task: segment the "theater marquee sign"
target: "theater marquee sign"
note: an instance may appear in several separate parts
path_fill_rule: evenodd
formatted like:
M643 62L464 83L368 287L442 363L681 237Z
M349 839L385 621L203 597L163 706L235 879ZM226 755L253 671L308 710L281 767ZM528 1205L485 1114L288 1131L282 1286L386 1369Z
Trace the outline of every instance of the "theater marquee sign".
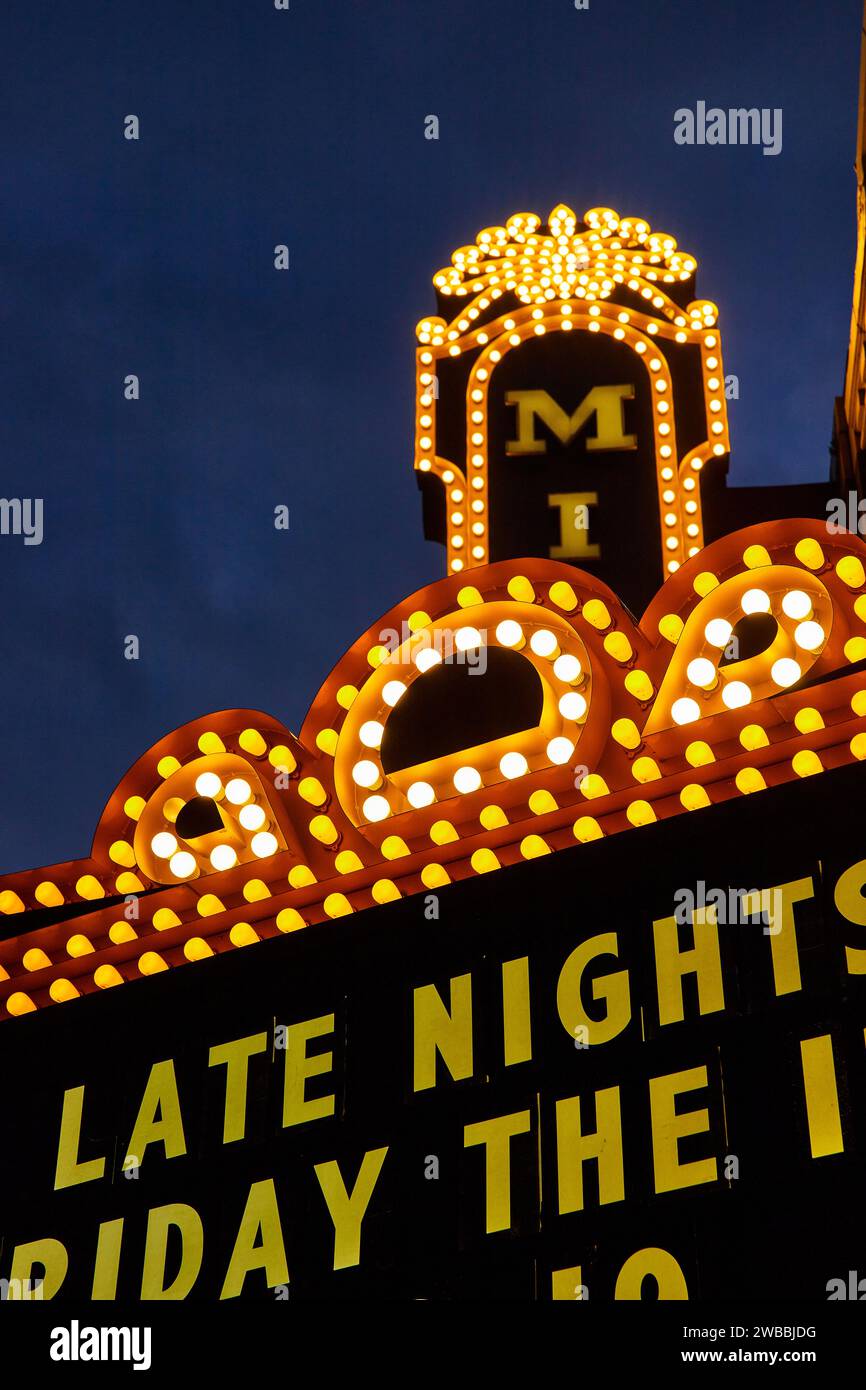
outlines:
M866 899L862 836L847 828L845 807L865 793L866 774L859 766L813 787L802 783L708 813L708 826L669 824L559 855L505 874L442 889L433 915L423 896L386 906L320 933L295 934L213 963L206 991L186 971L83 1002L75 1020L63 1009L21 1022L6 1053L6 1104L27 1162L22 1172L7 1144L0 1167L17 1200L5 1217L4 1276L46 1280L45 1294L100 1298L537 1297L628 1300L658 1289L664 1298L823 1297L866 1227L861 1203L866 1083ZM688 926L676 923L673 892L686 872L699 881L774 888L775 895L731 909L697 908ZM767 817L777 832L772 850L761 843ZM742 840L732 854L730 831L735 818Z
M0 879L0 1039L7 1141L0 1149L0 1277L9 1293L63 1299L549 1298L603 1302L617 1299L826 1298L862 1243L866 1076L866 859L859 808L866 791L866 550L860 537L806 516L752 525L703 543L701 480L728 448L715 306L694 298L694 261L641 219L556 208L546 223L528 213L483 231L435 278L442 314L419 325L416 459L428 529L446 544L447 576L396 602L335 664L297 735L264 712L229 708L190 722L145 751L109 797L88 856Z

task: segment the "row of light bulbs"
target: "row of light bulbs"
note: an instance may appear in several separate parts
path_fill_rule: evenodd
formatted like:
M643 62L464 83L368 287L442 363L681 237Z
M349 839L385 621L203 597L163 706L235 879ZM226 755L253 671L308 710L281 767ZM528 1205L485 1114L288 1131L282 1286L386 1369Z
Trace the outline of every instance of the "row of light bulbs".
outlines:
M238 808L237 819L244 830L252 834L250 846L257 858L269 858L279 849L277 838L266 828L268 818L264 808L255 802L250 784L244 778L232 778L224 785L218 774L208 771L200 774L195 783L196 795L217 800L223 797L233 807ZM170 832L163 830L152 836L151 849L158 859L167 860L171 871L178 879L189 879L198 870L198 862L191 852L180 848L176 836ZM213 870L221 871L233 868L238 862L237 852L230 844L220 844L213 848L208 858Z
M584 683L585 677L579 657L561 650L555 633L545 628L536 628L529 637L528 644L535 656L552 661L554 675L563 683L573 687ZM584 695L574 688L564 692L558 699L558 709L564 720L580 725L585 720L588 707ZM384 779L380 768L371 758L362 758L352 766L352 779L363 790L377 789ZM527 638L522 625L513 619L503 619L495 629L496 641L503 647L517 651L527 644ZM483 783L481 773L471 765L457 768L452 780L455 790L461 794L469 794L480 789ZM529 763L523 754L512 749L499 760L499 770L506 779L513 780L529 773ZM548 741L546 752L549 761L557 766L567 763L575 750L575 741L561 734ZM406 796L412 808L422 809L436 802L436 791L430 783L418 780L407 787ZM387 797L377 793L366 798L361 808L366 821L380 822L393 813ZM367 720L359 728L358 739L366 749L379 750L384 734L384 725L378 720ZM454 647L461 653L482 645L484 638L477 628L466 624L454 632ZM422 674L442 662L442 654L433 647L424 645L413 655L416 668ZM406 692L407 686L400 680L385 682L381 694L384 702L392 708Z
M827 638L824 628L812 618L812 598L803 590L790 590L782 598L782 611L798 624L794 631L794 640L798 647L810 654L818 651ZM691 683L707 693L716 687L719 676L718 668L707 657L696 657L688 665L686 674ZM779 657L770 669L771 680L782 689L795 685L802 678L803 668L793 657ZM728 709L742 708L752 702L752 690L746 682L739 680L725 681L721 693L722 701ZM705 640L713 647L724 650L733 635L733 624L725 618L715 618L708 621L704 632ZM771 599L765 590L753 588L746 591L741 598L741 608L745 615L770 613ZM671 713L678 726L694 722L702 716L698 701L690 697L681 697L673 703Z

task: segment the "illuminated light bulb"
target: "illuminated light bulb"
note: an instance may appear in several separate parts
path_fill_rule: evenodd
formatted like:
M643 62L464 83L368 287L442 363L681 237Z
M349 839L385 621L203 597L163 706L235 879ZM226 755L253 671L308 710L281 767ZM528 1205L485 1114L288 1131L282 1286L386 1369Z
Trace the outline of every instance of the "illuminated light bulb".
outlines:
M366 819L371 822L378 822L387 818L390 814L390 806L385 797L379 795L375 795L366 799L363 804L363 813Z
M501 645L507 647L513 647L519 644L523 638L523 630L515 620L507 619L499 623L496 629L496 638Z
M382 694L383 698L388 705L394 707L406 691L407 687L403 682L397 680L393 680L386 683L383 689Z
M250 799L252 794L250 785L245 779L239 778L234 778L229 781L226 786L226 796L228 801L234 805L241 805Z
M173 874L179 878L189 878L196 870L196 862L192 854L186 851L179 851L172 856L169 862L169 866Z
M563 717L569 720L576 721L583 719L586 715L587 705L585 698L577 692L568 692L560 698L558 708Z
M687 668L688 679L694 684L702 688L706 688L712 685L716 678L716 668L707 658L699 657L691 661Z
M812 608L811 597L802 590L793 590L785 594L782 603L782 607L785 614L789 617L796 620L807 618Z
M352 772L353 781L362 788L372 788L378 783L380 776L378 767L371 760L363 759L354 765Z
M276 837L271 833L267 831L262 831L252 837L251 847L255 855L260 858L264 858L272 856L278 850L278 843Z
M749 686L741 681L732 681L724 686L722 693L722 699L727 708L734 709L748 705L751 701L751 691Z
M215 846L210 855L210 863L215 870L226 870L232 868L237 862L237 855L235 851L231 846L223 844Z
M721 649L727 645L733 630L731 623L724 619L717 618L709 621L705 628L705 638L712 645Z
M808 651L813 651L819 648L825 640L825 633L823 627L815 621L805 621L798 624L794 634L797 645Z
M550 657L558 647L555 635L547 629L540 629L534 633L530 639L530 647L535 654L541 657Z
M563 735L552 739L547 746L547 756L552 763L559 765L567 763L574 751L574 743Z
M441 663L442 659L441 654L431 647L424 647L419 650L415 656L415 663L420 673L425 673L433 667Z
M158 858L165 859L170 859L177 849L177 841L174 835L166 831L162 831L154 835L151 841L151 848L153 852Z
M480 633L475 627L465 627L457 630L454 637L455 647L460 651L467 651L481 646L482 642L482 638Z
M374 720L370 720L361 725L359 732L359 738L361 742L365 747L376 748L380 747L384 731L384 726L379 722Z
M556 660L553 667L554 673L561 681L569 683L576 681L581 675L581 664L578 658L571 654L562 654Z
M454 774L453 783L457 791L463 794L471 793L478 789L482 783L481 775L474 767L466 766L458 769Z
M525 775L529 770L527 761L523 754L512 750L501 757L499 765L500 770L506 778L513 779Z
M431 785L421 780L410 785L407 792L407 798L411 806L418 809L431 805L435 800L435 791Z
M195 783L195 787L197 794L204 797L215 798L222 791L222 783L220 778L213 772L205 772L200 774Z
M791 658L781 658L772 664L771 673L772 678L779 686L786 687L793 685L801 678L802 672L800 664Z
M746 614L765 613L770 611L770 596L763 590L756 588L746 591L743 595L741 601L742 610Z
M261 806L255 804L251 804L242 808L239 815L239 820L244 829L251 831L259 831L266 821L266 814L264 810Z
M683 725L696 721L700 716L700 707L696 701L688 697L682 697L673 702L671 713L676 724Z

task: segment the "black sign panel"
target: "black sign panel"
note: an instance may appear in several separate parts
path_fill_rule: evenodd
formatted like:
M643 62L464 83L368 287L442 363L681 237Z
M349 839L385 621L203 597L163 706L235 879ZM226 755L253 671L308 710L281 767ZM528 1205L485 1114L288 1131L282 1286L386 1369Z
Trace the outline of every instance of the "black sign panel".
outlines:
M866 769L855 766L628 832L217 957L2 1025L4 1138L0 1151L0 1278L26 1267L22 1247L47 1240L55 1279L69 1256L56 1299L92 1296L129 1301L163 1288L193 1299L515 1299L664 1297L826 1300L829 1286L864 1265L866 1135L866 976L855 973L866 939L833 903L840 876L866 855L862 819L850 814L866 791ZM696 926L668 922L686 893L700 906L715 891L781 888L793 916L774 936L769 919L721 909L717 929L719 978L708 953L695 973ZM613 1019L609 1038L589 1041L573 1020L582 1012L597 1025ZM244 1039L247 1063L230 1065L211 1049ZM574 1148L606 1125L604 1161ZM150 1142L132 1167L124 1165L135 1126ZM447 1025L471 1011L470 1052ZM68 1185L55 1189L59 1148ZM431 1055L429 1027L443 1046Z
M525 342L508 354L492 374L490 392L490 483L493 559L514 558L529 554L565 559L616 584L623 596L653 594L663 577L654 440L649 381L644 367L632 349L604 334L553 333ZM641 545L624 546L623 537L639 525Z

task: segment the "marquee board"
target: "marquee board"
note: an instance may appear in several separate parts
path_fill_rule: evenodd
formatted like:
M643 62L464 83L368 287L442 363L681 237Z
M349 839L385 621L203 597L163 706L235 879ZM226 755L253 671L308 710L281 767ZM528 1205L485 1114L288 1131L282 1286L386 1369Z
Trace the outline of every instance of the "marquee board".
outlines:
M54 1299L580 1299L827 1299L866 1236L862 1194L866 1139L866 917L863 818L866 770L859 764L480 877L154 978L21 1019L3 1034L6 1141L0 1149L1 1278L40 1280ZM736 909L735 890L764 890L764 916ZM733 890L726 904L703 909L709 886ZM679 924L685 892L693 893L698 917Z

